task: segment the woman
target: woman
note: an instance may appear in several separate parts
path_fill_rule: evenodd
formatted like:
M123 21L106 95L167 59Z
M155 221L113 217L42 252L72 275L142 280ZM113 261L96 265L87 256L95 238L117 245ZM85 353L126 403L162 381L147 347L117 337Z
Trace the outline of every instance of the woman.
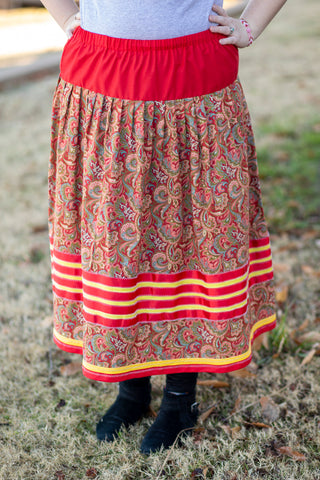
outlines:
M142 442L141 451L147 454L171 445L179 431L193 427L198 419L195 392L198 371L224 372L242 368L251 361L251 342L258 335L275 327L275 316L270 245L262 207L254 144L246 103L238 78L238 48L247 47L257 38L285 2L281 0L250 0L240 19L231 18L223 9L219 0L212 6L212 0L136 0L84 0L80 1L81 23L77 5L71 0L45 0L44 4L70 37L62 56L60 76L53 103L52 147L49 177L49 218L54 299L54 340L64 350L83 354L83 373L90 378L108 382L119 381L119 396L96 427L99 440L112 441L122 426L134 424L150 408L150 375L167 374L166 386L159 414Z

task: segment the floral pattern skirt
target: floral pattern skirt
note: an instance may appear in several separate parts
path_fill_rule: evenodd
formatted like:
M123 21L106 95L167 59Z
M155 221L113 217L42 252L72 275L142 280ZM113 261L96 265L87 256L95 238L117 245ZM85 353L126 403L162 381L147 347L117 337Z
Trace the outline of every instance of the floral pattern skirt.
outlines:
M175 39L149 41L116 39L84 31L79 27L64 49L60 75L53 102L52 137L49 176L49 220L54 300L54 340L61 349L83 355L83 372L87 377L102 381L117 381L156 374L187 372L224 372L242 368L251 361L253 338L276 326L271 251L262 205L253 135L247 105L237 76L238 54L234 46L221 46L218 41L220 37L208 31Z

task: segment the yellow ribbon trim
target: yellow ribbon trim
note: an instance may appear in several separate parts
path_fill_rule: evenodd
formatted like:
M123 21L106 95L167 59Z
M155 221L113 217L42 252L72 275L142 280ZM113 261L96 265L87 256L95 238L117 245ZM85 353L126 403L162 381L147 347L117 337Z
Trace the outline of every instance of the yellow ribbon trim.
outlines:
M76 281L81 281L85 284L91 286L104 290L113 291L118 291L120 292L125 290L125 292L129 291L133 291L141 287L141 284L147 282L141 282L137 284L137 286L127 289L119 287L108 287L96 282L92 282L84 279L80 276L73 275L67 274L62 273L53 268L51 272L58 277ZM250 265L261 263L272 260L272 256L270 255L267 257L250 261ZM206 283L204 281L198 280L203 283L201 284L210 288L210 285L217 286L215 285L224 286L225 282L218 283L214 284ZM245 275L234 279L234 281L229 281L229 284L233 283L237 283L243 279ZM184 285L189 283L193 285L197 284L197 280L190 282L194 279L187 280L186 278ZM157 288L162 288L157 282L148 282L148 286L152 286L156 284ZM171 283L164 284L164 288L166 288L170 285L175 286L179 282Z
M183 365L229 365L237 363L250 357L252 350L251 343L254 333L263 326L273 323L276 318L276 314L261 320L254 325L251 331L248 351L240 355L231 358L221 359L210 359L196 358L178 359L154 361L148 362L144 364L136 364L120 367L111 368L92 365L83 360L83 366L89 371L97 373L114 374L114 375L134 371L146 370L152 368Z
M249 253L252 253L268 250L270 247L271 249L270 244L269 242L267 245L259 247L251 248L249 248Z
M103 304L117 306L131 306L136 304L142 301L155 301L153 300L161 301L165 301L174 300L186 297L190 298L191 292L187 292L175 295L165 295L161 296L149 295L142 295L137 297L133 300L129 301L116 301L110 300L95 296L84 293L84 298L91 300L96 301ZM192 292L192 297L203 298L209 300L222 300L232 298L237 296L247 291L247 287L243 288L243 289L233 293L219 296L211 296L204 294L196 292Z
M213 307L213 308L201 305L190 304L192 305L185 304L173 307L163 308L149 308L139 309L130 314L109 314L99 310L90 308L84 305L84 309L87 313L114 320L122 320L131 319L142 313L165 313L176 312L187 309L192 310L200 309L207 312L212 313L227 312L237 308L240 308L247 304L247 299L241 302L227 307ZM134 305L137 301L137 300L122 302L107 300L102 298L84 294L84 298L97 300L99 303L118 306L125 306ZM145 299L162 300L185 297L190 295L182 294L175 296L165 296L161 297L155 296L142 296L138 298L141 300ZM74 293L83 293L82 289L63 286L61 287L57 282L53 281L53 285L60 289ZM243 292L245 290L242 290L232 294L228 297L224 296L218 297L208 297L203 294L197 294L193 293L191 295L206 298L219 299L230 298ZM249 278L272 272L272 267L269 268L250 273Z
M141 314L146 313L154 314L165 313L169 313L182 311L187 310L200 310L211 313L215 313L226 312L231 311L246 305L247 299L241 302L227 307L209 307L202 305L193 304L189 305L187 304L174 307L160 308L143 308L135 310L132 314L111 314L103 312L99 310L91 309L84 305L84 311L88 313L93 315L97 315L103 318L114 320L126 320L131 319Z
M208 283L202 280L192 278L183 280L176 282L160 282L162 283L154 282L138 282L135 286L131 287L113 287L90 281L82 279L83 284L96 288L102 291L114 292L121 293L129 293L134 292L138 289L143 287L168 288L174 288L185 285L198 285L202 286L206 288L219 288L236 284L246 279L247 272L239 277L224 282ZM262 274L267 273L272 271L272 266L270 268L249 273L249 278ZM81 289L73 289L69 287L63 287L66 291L70 291L79 292ZM76 276L77 277L74 278L78 280L82 278Z
M53 332L54 337L58 340L63 344L69 345L72 346L77 346L82 348L83 346L83 341L70 338L64 336L59 333L54 329Z

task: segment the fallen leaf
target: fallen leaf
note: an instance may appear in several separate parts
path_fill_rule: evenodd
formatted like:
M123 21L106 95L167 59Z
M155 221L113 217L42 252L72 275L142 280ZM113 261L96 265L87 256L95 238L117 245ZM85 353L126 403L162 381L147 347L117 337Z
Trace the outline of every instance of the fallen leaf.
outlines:
M206 479L207 474L209 471L209 467L205 467L203 470L203 478Z
M318 270L316 270L312 267L308 265L302 265L301 268L304 274L311 276L314 276L318 278L320 277L320 271Z
M262 334L263 340L263 345L266 350L269 350L269 334L268 332L264 332L266 333Z
M55 475L57 479L58 480L65 480L65 473L64 475L63 471L57 471L56 473L55 471Z
M282 351L283 346L285 341L285 336L282 336L278 349L277 353L278 357Z
M72 362L60 367L60 371L63 376L70 376L75 374L82 370L82 364L79 362Z
M91 468L86 471L86 476L89 478L93 478L93 479L97 477L98 473L96 469L95 468Z
M309 323L309 319L308 318L297 328L293 329L290 333L290 338L293 339L295 338L297 332L300 332L304 330L308 327Z
M301 204L297 201L293 199L287 202L287 206L293 208L299 208L297 209L301 208Z
M206 429L203 427L198 427L192 430L194 431L192 432L194 444L200 444L202 441L203 433L204 433Z
M220 425L220 429L221 427L224 431L226 433L229 435L233 434L232 433L231 428L229 425Z
M46 232L48 229L48 224L40 224L38 225L34 225L31 230L32 230L32 233L39 233Z
M289 456L290 457L298 461L304 461L306 460L306 456L303 454L297 451L292 450L291 447L286 446L276 448L276 449L280 454Z
M294 340L297 344L301 344L307 342L311 343L320 342L320 332L316 331L311 331L304 334L294 338Z
M258 371L258 367L257 363L256 363L252 360L248 366L245 368L251 373L257 374L255 373Z
M246 368L242 368L244 369L235 370L235 371L228 372L230 376L237 378L256 378L257 375L248 371Z
M308 327L309 323L309 319L307 318L298 328L297 330L299 331L303 331L304 329Z
M149 417L156 418L157 416L157 414L155 410L153 409L151 405L150 405L147 412L146 416Z
M241 426L236 426L231 428L229 425L220 425L220 426L225 432L226 433L232 437L233 439L237 437L239 432L240 432L241 428Z
M259 351L263 345L263 340L262 335L259 335L253 342L252 347L253 351Z
M241 402L241 396L239 395L236 400L235 403L234 407L231 413L232 414L234 414L237 410L238 412Z
M268 333L267 332L263 332L265 333L259 335L253 342L253 343L252 347L254 351L258 351L260 350L262 346L267 350L269 350L268 335Z
M222 381L214 380L198 380L197 383L197 385L206 386L211 386L215 388L221 388L230 387L230 384L226 382Z
M272 428L272 426L265 424L261 422L251 422L243 421L243 424L250 426L253 426L259 428Z
M303 366L311 362L312 359L317 352L320 346L318 343L314 345L314 346L305 357L301 363L301 366Z
M200 422L203 422L214 412L216 407L215 406L211 406L211 407L201 414L199 417Z
M278 419L280 414L280 409L278 405L269 397L260 397L260 403L262 407L262 414L264 418L271 422L272 422Z
M302 236L302 239L305 240L312 239L318 236L319 234L320 233L316 230L309 230L311 231L304 232Z
M231 428L231 435L233 439L237 437L239 432L241 431L241 426L238 426Z
M283 303L287 300L288 296L288 290L289 292L288 285L280 284L275 287L275 291L276 301L279 303Z
M203 427L197 427L193 429L193 433L198 435L204 432L205 432L206 429Z

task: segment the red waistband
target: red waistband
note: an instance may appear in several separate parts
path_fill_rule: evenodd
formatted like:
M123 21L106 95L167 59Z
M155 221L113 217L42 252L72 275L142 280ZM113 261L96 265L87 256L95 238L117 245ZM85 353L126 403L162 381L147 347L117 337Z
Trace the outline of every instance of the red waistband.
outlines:
M187 45L210 41L213 34L208 30L193 34L174 38L150 40L144 40L130 39L111 37L105 35L93 33L89 31L84 30L80 27L74 34L84 43L95 45L101 47L119 51L123 50L127 51L154 50L176 48L187 46Z
M212 33L208 30L194 34L175 38L155 40L146 40L126 39L111 37L90 32L78 27L64 49L61 61L61 77L68 82L89 89L107 96L132 100L152 100L156 101L187 98L216 92L233 83L237 76L238 70L238 53L237 48L231 45L220 45L219 40L223 36Z

